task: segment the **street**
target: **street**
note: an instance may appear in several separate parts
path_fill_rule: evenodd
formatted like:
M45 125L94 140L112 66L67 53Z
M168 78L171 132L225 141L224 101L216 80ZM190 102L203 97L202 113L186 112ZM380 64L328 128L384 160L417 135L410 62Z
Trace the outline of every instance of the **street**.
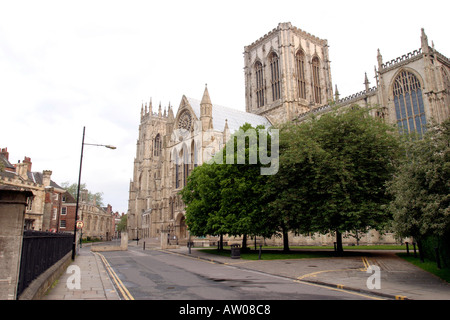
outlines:
M125 251L102 252L104 262L111 267L108 271L123 299L148 300L358 300L377 299L368 295L295 281L291 279L251 270L244 270L232 265L218 264L213 262L158 250L143 250L135 247Z

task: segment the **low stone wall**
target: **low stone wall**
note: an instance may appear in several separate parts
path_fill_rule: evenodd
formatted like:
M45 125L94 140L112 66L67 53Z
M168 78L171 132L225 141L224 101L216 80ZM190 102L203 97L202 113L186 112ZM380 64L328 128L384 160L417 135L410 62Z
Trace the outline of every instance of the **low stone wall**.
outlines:
M97 252L116 251L124 251L128 250L128 234L126 233L121 233L121 242L120 246L104 245L92 245L91 247L91 251L93 252Z
M72 261L71 256L73 252L69 252L65 256L37 278L27 287L17 299L18 300L40 300L45 294L54 282L56 280L63 274Z

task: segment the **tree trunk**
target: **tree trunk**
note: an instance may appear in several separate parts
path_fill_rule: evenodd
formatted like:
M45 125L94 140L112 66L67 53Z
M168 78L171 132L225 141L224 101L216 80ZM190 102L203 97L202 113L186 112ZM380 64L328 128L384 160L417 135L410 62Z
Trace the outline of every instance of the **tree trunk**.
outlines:
M420 261L423 263L424 261L424 254L423 245L421 240L417 240L417 244L419 252Z
M343 254L342 236L343 235L339 232L341 231L336 230L336 252L339 256Z
M247 249L247 235L245 234L243 235L242 244L242 252L245 252Z
M283 227L282 231L283 235L283 252L289 252L289 243L288 234L287 230Z
M219 251L223 251L223 236L221 233L219 243Z

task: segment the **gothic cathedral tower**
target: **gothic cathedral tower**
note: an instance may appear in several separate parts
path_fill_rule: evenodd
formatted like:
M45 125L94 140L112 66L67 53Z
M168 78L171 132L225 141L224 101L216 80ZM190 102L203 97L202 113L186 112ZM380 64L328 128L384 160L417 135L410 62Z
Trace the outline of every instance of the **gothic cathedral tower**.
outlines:
M328 104L333 98L331 75L327 40L320 39L295 27L288 22L279 24L276 28L250 45L245 47L244 56L246 111L267 117L273 123L278 123L294 119L298 114L308 111L313 108Z

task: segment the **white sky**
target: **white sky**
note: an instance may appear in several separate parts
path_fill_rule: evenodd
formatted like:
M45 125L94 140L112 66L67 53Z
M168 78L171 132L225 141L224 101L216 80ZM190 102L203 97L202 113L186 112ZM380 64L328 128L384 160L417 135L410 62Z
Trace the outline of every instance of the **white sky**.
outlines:
M141 105L152 98L154 110L162 103L163 109L169 102L177 109L183 94L189 97L201 99L206 82L213 103L245 111L243 59L244 46L250 44L276 27L279 22L288 22L320 38L328 40L333 84L337 84L341 98L363 90L364 71L368 74L371 86L375 85L374 74L378 47L385 62L419 48L421 28L425 28L430 44L433 39L436 50L450 58L448 13L450 2L442 0L411 1L327 1L274 0L182 1L97 1L20 1L0 0L0 148L8 148L12 164L31 156L32 171L53 170L52 180L60 184L65 181L77 183L83 126L87 126L85 143L110 144L116 146L116 150L85 145L82 178L92 192L103 192L104 204L111 204L114 211L127 212L129 183L132 178Z

